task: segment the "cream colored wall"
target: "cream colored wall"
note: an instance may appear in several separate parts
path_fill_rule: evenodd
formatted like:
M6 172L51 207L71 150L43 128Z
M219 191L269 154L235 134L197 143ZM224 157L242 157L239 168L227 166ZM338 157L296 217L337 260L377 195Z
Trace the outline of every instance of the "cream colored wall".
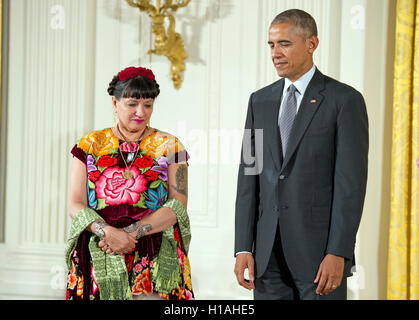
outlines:
M320 42L315 61L320 70L359 89L365 95L370 119L370 172L364 214L359 234L356 254L363 276L351 280L349 296L354 299L385 299L385 283L389 194L389 148L391 119L391 50L393 22L388 18L394 10L393 0L252 1L234 0L196 0L177 12L177 30L182 32L189 56L183 85L179 92L172 87L167 58L154 56L152 60L146 55L150 41L150 19L122 1L108 0L39 0L35 6L26 0L12 0L11 5L9 88L7 147L6 242L0 245L0 298L64 298L63 250L69 223L67 216L68 173L71 146L86 131L112 126L112 110L106 88L113 75L126 65L141 65L153 68L162 90L156 103L151 125L178 135L191 155L189 177L190 194L189 207L193 234L190 252L194 290L198 299L250 299L252 294L237 286L233 272L234 206L237 171L242 131L248 99L251 92L276 80L277 76L270 60L267 42L267 28L274 15L287 8L296 7L309 11L318 22ZM58 23L54 4L65 10L64 28Z
M393 70L395 34L395 23L396 1L366 1L366 34L364 84L364 95L368 106L370 130L369 174L366 199L363 218L359 233L360 237L359 263L365 267L365 280L364 289L360 291L360 299L386 299L388 243L388 234L390 210L390 188L392 129ZM384 14L379 15L375 14L380 11Z

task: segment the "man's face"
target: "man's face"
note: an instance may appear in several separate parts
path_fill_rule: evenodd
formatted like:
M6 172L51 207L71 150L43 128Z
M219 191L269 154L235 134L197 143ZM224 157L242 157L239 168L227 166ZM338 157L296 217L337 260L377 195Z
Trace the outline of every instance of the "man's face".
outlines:
M287 78L293 82L299 78L311 68L313 64L312 55L318 44L318 38L315 36L307 37L296 27L292 24L287 22L286 23L272 24L269 30L269 39L268 43L271 49L271 54L272 60L279 76Z

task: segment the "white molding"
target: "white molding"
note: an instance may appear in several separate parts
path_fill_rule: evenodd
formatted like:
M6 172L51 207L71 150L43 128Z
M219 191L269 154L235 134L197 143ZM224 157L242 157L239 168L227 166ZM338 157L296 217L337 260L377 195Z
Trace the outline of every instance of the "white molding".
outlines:
M16 247L12 247L5 245L0 246L0 255L5 258L0 267L0 297L7 299L65 299L65 290L67 270L64 260L64 246L53 245L45 246L25 244L27 245Z
M11 104L7 126L19 130L17 136L8 131L9 142L7 182L17 183L19 187L8 189L17 191L14 195L8 194L6 207L16 200L19 207L15 210L8 208L6 212L16 212L15 216L7 215L9 223L19 225L18 242L51 243L64 243L68 226L68 182L62 177L68 177L70 160L70 150L83 131L85 123L91 121L86 115L86 102L91 101L92 80L90 74L91 47L89 43L89 32L84 31L89 25L91 2L79 0L62 2L67 23L63 29L55 29L48 23L52 17L50 8L54 5L52 1L43 0L36 3L32 1L21 3L21 11L12 5L11 14L25 21L22 53L22 64L10 63L10 74L19 73L20 66L24 65L25 73L21 83L11 82L9 94L14 100L16 95L22 95L21 105ZM20 29L15 29L12 21L12 32L20 33ZM24 138L17 144L16 137ZM73 20L75 25L69 25Z
M0 245L1 262L0 267L0 297L37 298L63 298L63 289L56 290L51 287L52 268L60 268L64 273L64 244L67 237L69 225L67 194L71 148L84 131L84 126L91 121L88 110L93 97L92 54L94 47L91 40L94 35L94 1L74 0L53 1L49 0L30 1L18 0L10 2L10 44L7 133L6 200L5 204L6 222L6 242ZM64 20L63 28L56 28L50 23L56 13L51 9L55 6L61 7Z

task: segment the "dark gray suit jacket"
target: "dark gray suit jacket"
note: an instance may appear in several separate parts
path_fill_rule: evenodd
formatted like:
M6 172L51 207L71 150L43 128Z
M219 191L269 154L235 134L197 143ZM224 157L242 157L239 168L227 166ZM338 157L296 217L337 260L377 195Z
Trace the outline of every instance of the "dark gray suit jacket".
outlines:
M278 223L285 258L293 277L302 281L313 281L323 258L328 253L344 257L346 262L345 276L348 276L353 262L356 235L361 218L366 188L369 137L368 139L368 121L365 103L361 94L353 88L324 75L317 69L305 92L289 138L288 150L283 160L278 123L278 115L284 84L284 78L252 94L249 103L245 129L252 129L251 142L252 152L256 152L257 164L260 174L253 175L245 174L245 168L256 164L247 165L242 157L238 177L235 220L235 252L245 251L254 252L256 267L256 276L260 277L266 269L272 250ZM258 149L255 143L254 129L263 129L263 147Z

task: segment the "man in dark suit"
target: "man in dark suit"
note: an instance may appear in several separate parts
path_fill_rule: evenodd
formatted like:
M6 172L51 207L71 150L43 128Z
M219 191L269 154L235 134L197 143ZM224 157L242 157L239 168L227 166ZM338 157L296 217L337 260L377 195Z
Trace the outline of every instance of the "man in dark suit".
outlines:
M235 274L240 285L254 292L254 299L347 299L346 278L350 275L354 260L355 240L361 217L366 189L368 153L368 121L364 99L355 89L322 74L313 64L313 54L319 43L316 24L313 18L304 11L294 9L285 11L276 17L269 28L269 43L273 62L278 74L282 79L253 93L250 97L243 141L242 157L238 177L235 224L235 251L236 257ZM244 269L248 269L249 277L245 280Z

